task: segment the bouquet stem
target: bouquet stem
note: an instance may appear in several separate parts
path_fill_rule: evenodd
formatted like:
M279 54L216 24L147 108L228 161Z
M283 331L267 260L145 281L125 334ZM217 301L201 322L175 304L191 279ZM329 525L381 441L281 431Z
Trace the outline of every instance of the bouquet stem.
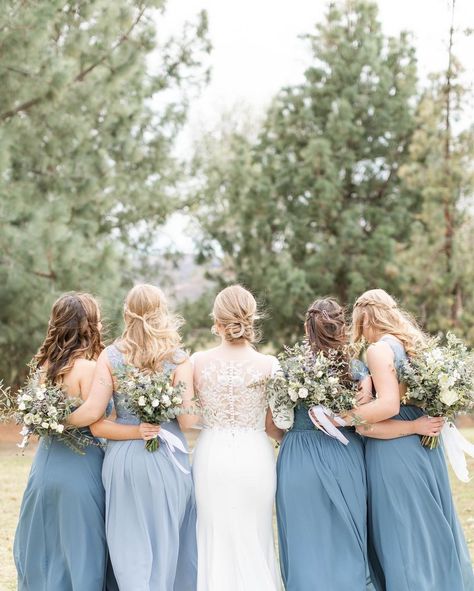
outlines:
M439 443L439 436L423 436L421 440L422 445L430 449L434 449L438 447Z
M153 439L146 441L145 446L146 450L150 452L154 452L158 450L160 443L157 435Z

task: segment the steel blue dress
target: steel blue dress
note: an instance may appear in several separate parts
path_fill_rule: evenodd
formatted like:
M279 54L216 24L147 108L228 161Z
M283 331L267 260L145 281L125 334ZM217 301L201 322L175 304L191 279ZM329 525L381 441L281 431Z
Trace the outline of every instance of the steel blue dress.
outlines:
M22 503L14 543L14 559L18 574L18 591L118 591L108 559L105 531L105 493L101 479L101 475L104 452L100 447L90 446L86 448L85 455L78 455L54 436L41 439L32 466ZM92 437L86 427L82 432Z
M347 446L316 429L310 419L306 407L301 405L296 408L293 427L285 434L277 461L277 492L276 499L281 571L286 591L360 591L375 590L370 580L367 547L367 496L363 441L354 429L344 427L343 431L349 442ZM358 380L365 376L362 372L353 372Z
M195 591L197 562L196 541L196 517L192 477L190 472L186 474L178 469L163 443L155 453L147 451L143 440L108 441L102 474L106 495L106 533L113 567L121 591ZM113 396L118 422L125 424L139 424L139 419L128 411L125 396L119 392L114 392ZM113 344L107 350L112 367L116 370L124 363L122 353ZM175 434L186 448L188 446L176 420L162 424L161 428ZM187 454L175 450L175 458L186 470L190 471L189 459ZM167 363L164 369L171 370L176 366Z
M454 507L443 449L441 445L432 450L422 446L418 434L390 440L366 439L366 457L369 505L369 538L371 550L375 553L373 563L379 563L381 580L388 591L474 591L474 578L468 550ZM393 349L396 368L406 360L406 354L402 344L391 336L381 338ZM401 406L397 420L413 420L422 415L422 410L415 406Z

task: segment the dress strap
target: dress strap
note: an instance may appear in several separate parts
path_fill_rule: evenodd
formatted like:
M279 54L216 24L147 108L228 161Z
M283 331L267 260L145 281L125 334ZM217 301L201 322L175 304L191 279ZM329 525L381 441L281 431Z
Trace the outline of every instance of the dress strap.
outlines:
M407 359L407 355L404 346L395 338L390 335L385 335L379 340L387 343L392 350L394 355L394 363L398 373L401 367Z
M119 367L124 365L124 357L122 352L118 348L114 343L106 348L107 353L108 357L113 369L118 369Z

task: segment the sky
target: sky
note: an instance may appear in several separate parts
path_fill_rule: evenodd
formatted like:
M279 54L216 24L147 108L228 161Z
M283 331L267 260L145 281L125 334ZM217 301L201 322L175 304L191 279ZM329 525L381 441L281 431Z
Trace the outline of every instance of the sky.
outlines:
M205 131L214 128L224 113L243 106L258 116L281 86L300 82L310 58L307 46L299 36L312 31L316 22L322 21L328 2L321 0L168 0L166 14L160 21L167 34L178 30L186 20L191 20L202 8L208 11L210 34L213 50L210 58L211 82L192 103L187 123L178 142L178 150L184 155L189 154L194 141ZM378 0L380 18L385 34L398 35L403 29L412 32L419 62L420 79L425 79L428 73L445 69L447 62L447 43L451 16L448 0ZM474 35L467 37L461 31L467 28L474 28L474 0L456 0L455 36L456 52L466 69L465 81L474 86ZM169 226L173 235L183 233L175 231L183 224L173 219ZM465 115L469 121L474 118L474 104Z

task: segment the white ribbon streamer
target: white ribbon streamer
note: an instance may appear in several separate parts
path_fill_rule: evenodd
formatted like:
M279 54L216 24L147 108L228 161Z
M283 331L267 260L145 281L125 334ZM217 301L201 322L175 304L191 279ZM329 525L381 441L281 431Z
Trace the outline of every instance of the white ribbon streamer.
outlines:
M164 444L170 458L179 470L188 475L190 471L183 467L179 461L176 458L174 454L175 449L187 454L189 453L184 446L181 440L175 435L167 430L162 428L158 433L158 437Z
M470 480L465 454L474 458L474 445L467 440L460 432L452 422L446 422L442 429L441 434L445 451L454 472L458 479L466 483Z
M329 436L336 439L345 445L346 445L350 442L335 425L327 418L330 417L341 427L346 426L347 423L341 418L335 415L326 407L322 405L312 406L308 411L309 417L315 426Z

